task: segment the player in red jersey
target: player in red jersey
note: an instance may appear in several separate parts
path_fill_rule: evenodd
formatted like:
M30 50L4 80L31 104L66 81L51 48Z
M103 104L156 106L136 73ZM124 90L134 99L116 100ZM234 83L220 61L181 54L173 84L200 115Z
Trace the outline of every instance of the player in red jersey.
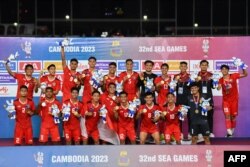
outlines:
M176 141L176 144L181 144L181 135L180 124L178 115L179 109L179 105L178 107L175 103L175 95L172 93L168 93L167 98L167 104L163 106L162 107L162 112L161 116L166 122L166 128L164 133L165 139L166 144L170 144L171 140L171 136L173 135Z
M160 110L159 106L154 104L153 101L154 100L152 92L146 92L145 94L145 98L144 98L146 103L145 104L140 106L138 110L138 112L136 118L141 118L140 135L140 144L144 144L148 134L151 134L156 144L160 144L160 137L157 124L156 124L160 117ZM158 115L155 113L158 112Z
M120 93L120 106L116 106L114 109L114 115L116 120L118 120L118 127L120 142L120 144L125 144L125 140L127 136L132 144L136 144L136 135L134 127L134 118L132 118L128 117L128 109L129 105L128 100L128 94L124 91Z
M109 73L106 75L104 77L103 82L104 80L103 85L103 91L107 93L108 93L109 85L111 83L115 83L119 81L117 75L116 77L116 72L117 64L115 62L111 62L110 64L109 62Z
M67 65L65 55L64 48L65 47L61 46L61 55L63 71L64 75L63 79L62 90L63 95L62 102L63 102L71 97L71 92L70 92L72 87L79 87L80 90L80 73L76 71L76 70L78 66L78 60L74 58L73 57L70 61L70 70L69 67Z
M43 71L41 71L39 79L39 87L41 88L41 92L40 99L46 98L45 97L45 88L48 87L52 87L54 91L53 90L54 98L56 98L56 96L59 92L61 88L61 81L55 76L56 70L56 66L54 64L50 64L47 68L47 69L49 73L48 75L43 75Z
M133 71L133 60L131 59L127 59L126 62L126 71L120 73L119 76L119 81L122 82L123 80L123 90L127 92L128 94L128 101L132 101L139 96L139 84L138 86L139 74L137 72Z
M162 75L157 77L155 80L156 90L158 93L157 103L160 105L158 106L162 106L166 103L167 99L167 94L169 91L169 84L171 81L171 77L168 76L169 65L167 63L163 63L161 66L161 69Z
M96 58L92 56L90 57L89 57L88 61L89 69L86 69L82 71L81 79L82 83L84 86L83 94L82 99L83 103L86 104L90 101L91 101L92 95L92 93L94 90L93 86L91 86L90 81L92 77L93 72L96 70Z
M34 91L37 92L38 92L38 83L37 79L35 79L32 75L34 71L34 69L32 65L30 64L25 65L25 74L16 73L11 70L8 64L5 64L6 69L9 74L10 75L16 79L18 84L17 93L16 97L19 98L20 94L20 88L23 84L24 85L28 87L28 96L26 96L30 99L33 99L33 95Z
M97 145L99 144L99 133L97 125L98 125L99 120L100 116L99 117L99 112L102 106L99 101L100 99L100 92L96 90L92 92L92 100L88 103L86 105L85 104L81 113L84 118L85 116L86 121L85 124L87 132L88 137L87 137L85 136L83 136L83 143L84 145L88 144L88 138L89 136L90 138L91 136L94 141L94 144Z
M20 89L19 94L20 92L19 98L14 101L14 105L16 112L16 121L14 135L14 144L17 145L21 145L23 141L23 138L25 138L25 143L28 145L32 145L33 143L33 138L32 127L31 116L34 114L35 108L34 102L30 99L27 98L28 93L28 89L27 86L23 85L18 89Z
M52 139L53 144L58 144L60 140L60 137L58 125L54 122L54 118L51 112L52 111L52 107L57 107L60 111L61 109L61 104L58 100L53 97L53 88L49 87L47 87L45 91L45 99L39 102L39 103L37 107L37 113L40 115L41 119L41 124L40 131L39 142L44 143L42 144L47 144L49 135L51 136L51 141Z
M115 90L116 92L116 87L115 83L111 82L108 86L107 93L103 93L101 96L101 103L106 106L106 108L108 111L108 115L112 123L113 129L114 131L118 132L118 123L114 116L114 112L113 112L116 105L117 107L118 101L119 103L119 98L117 97L115 93L116 93Z
M74 141L75 145L79 145L80 144L81 132L80 125L80 121L81 113L83 106L82 102L78 101L79 89L75 87L71 88L71 98L63 102L62 110L63 112L63 107L68 106L70 106L70 116L68 120L64 122L64 132L66 140L66 144L69 145L73 144L72 143L72 138ZM62 116L64 116L63 114Z
M239 96L237 80L241 78L246 77L248 74L246 70L244 68L242 73L237 73L229 74L229 66L227 65L222 65L221 67L221 71L223 75L223 76L219 81L218 90L222 89L223 99L223 109L226 121L227 135L227 137L232 137L234 133L234 130L236 126L236 117L238 114L238 102Z

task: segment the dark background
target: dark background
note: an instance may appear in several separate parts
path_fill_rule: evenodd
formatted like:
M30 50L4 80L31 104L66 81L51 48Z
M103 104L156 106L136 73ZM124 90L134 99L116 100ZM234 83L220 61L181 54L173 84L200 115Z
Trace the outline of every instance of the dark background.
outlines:
M248 35L249 31L249 0L0 0L0 36L17 36L76 36L99 37L104 32L108 32L109 36L185 36L204 35L208 36L229 35ZM70 19L65 19L66 14L70 16ZM143 19L146 14L149 19L145 20ZM194 27L196 22L199 27Z

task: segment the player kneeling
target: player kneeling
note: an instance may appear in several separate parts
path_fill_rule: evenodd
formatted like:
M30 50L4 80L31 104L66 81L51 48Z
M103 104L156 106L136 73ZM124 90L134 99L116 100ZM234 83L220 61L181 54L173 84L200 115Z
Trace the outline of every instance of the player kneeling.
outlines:
M136 117L137 119L141 118L140 133L140 144L145 144L145 141L149 133L150 134L151 134L156 144L160 144L160 137L157 125L158 119L159 121L160 115L159 106L154 104L153 100L154 100L153 94L151 92L147 92L145 95L145 105L141 105L139 108L139 112L138 112Z

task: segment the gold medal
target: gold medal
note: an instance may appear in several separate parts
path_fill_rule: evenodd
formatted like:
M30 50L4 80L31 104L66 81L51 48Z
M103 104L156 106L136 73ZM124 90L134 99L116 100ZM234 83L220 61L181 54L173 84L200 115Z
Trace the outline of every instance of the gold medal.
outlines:
M199 112L198 108L197 110L196 108L195 113L198 114Z

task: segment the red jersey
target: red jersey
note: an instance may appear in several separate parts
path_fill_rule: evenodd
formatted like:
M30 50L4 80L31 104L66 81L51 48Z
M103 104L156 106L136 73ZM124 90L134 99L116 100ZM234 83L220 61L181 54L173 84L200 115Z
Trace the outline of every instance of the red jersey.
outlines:
M210 72L201 72L201 70L198 74L198 76L202 77L201 78L201 81L207 81L211 80L213 74Z
M16 112L16 125L23 128L27 128L32 127L31 119L31 115L30 115L26 113L26 109L28 109L28 108L33 111L35 110L35 106L33 101L29 99L27 99L25 103L23 103L18 99L17 98L14 102L14 104Z
M99 117L99 112L102 106L101 104L98 104L98 106L95 106L91 103L86 103L88 104L84 105L82 112L81 112L83 116L85 116L86 122L85 121L86 128L87 130L91 130L92 131L97 130L97 126L99 121L100 115ZM85 115L86 112L91 112L94 114L91 116L86 116Z
M108 89L110 83L114 83L115 84L117 82L119 82L119 77L116 76L112 77L108 76L110 75L106 75L104 76L106 81L105 85L105 89L106 93Z
M219 79L219 85L220 83L222 87L223 101L234 101L238 100L239 97L238 88L237 80L240 78L240 74L238 73L232 73L234 74L230 74L229 80L225 80L223 77Z
M128 115L128 108L124 108L123 106L120 106L118 110L117 109L119 120L118 118L118 123L119 127L122 127L127 129L130 128L134 128L134 120L133 118L129 118Z
M69 99L65 101L64 100L63 105L65 104L66 105L70 104L70 115L69 120L64 122L64 126L65 126L70 129L72 130L75 129L80 128L80 119L73 114L72 111L77 111L80 115L83 107L83 103L79 101L78 101L75 103L72 102L71 99Z
M175 106L172 110L168 107L166 106L162 106L164 107L161 107L162 112L167 112L166 116L165 114L166 124L167 126L172 124L179 125L179 120L178 113L180 108L179 106Z
M33 94L35 86L35 79L33 76L31 79L27 79L26 75L24 74L15 73L14 77L17 81L18 82L17 95L16 97L19 98L20 94L20 88L22 85L26 85L28 88L28 96L26 96L30 99L33 99Z
M106 106L106 108L108 111L109 118L113 121L114 121L114 111L113 111L115 106L117 106L117 104L115 100L113 100L113 98L109 96L110 95L104 93L104 94L101 95L101 103ZM114 96L117 98L119 97Z
M53 105L57 105L60 111L61 109L61 104L57 99L51 100L53 101L49 101L45 99L41 101L41 109L40 107L39 115L41 116L41 120L43 128L51 128L55 126L58 126L54 123L54 119L53 116L49 113L51 113L51 106ZM44 103L45 105L46 106L42 106Z
M132 94L136 95L136 94L138 90L138 86L137 86L139 74L138 73L133 71L131 75L130 73L130 78L126 80L123 84L123 90L127 92L128 94ZM127 75L128 77L128 73L125 71L119 74L119 77L120 83Z
M169 83L171 82L171 78L169 75L169 77L164 79L162 76L159 76L155 79L154 83L155 81L155 85L159 83L163 83L160 88L158 92L158 96L157 101L160 106L164 105L166 102L167 98L167 94L169 91Z
M179 77L178 82L179 83L183 83L188 82L189 78L190 78L190 74L186 73L180 73L175 75L174 74L174 78L175 78Z
M77 85L74 81L74 79L80 76L80 73L78 72L74 72L69 69L67 65L63 70L64 74L63 84L62 87L63 97L63 101L68 100L66 99L70 99L71 95L71 89L72 87L76 87Z
M56 77L53 78L55 79L50 80L48 76L50 75L45 75L40 78L40 83L44 83L42 82L46 83L47 87L49 87L53 88L54 91L60 91L61 87L61 81ZM45 94L43 93L41 93L41 97L44 98L45 98ZM56 96L57 95L54 95L54 99Z
M92 72L88 69L86 69L82 71L82 74L85 74L84 80L83 85L84 83L84 87L82 99L83 103L86 103L91 100L92 93L91 84L88 82L90 81L92 76Z
M160 110L159 106L158 105L154 105L150 107L149 107L146 105L142 105L139 107L139 111L141 110L143 111L141 115L141 129L156 128L157 130L157 126L152 120L152 119L154 116L154 111L159 110Z

